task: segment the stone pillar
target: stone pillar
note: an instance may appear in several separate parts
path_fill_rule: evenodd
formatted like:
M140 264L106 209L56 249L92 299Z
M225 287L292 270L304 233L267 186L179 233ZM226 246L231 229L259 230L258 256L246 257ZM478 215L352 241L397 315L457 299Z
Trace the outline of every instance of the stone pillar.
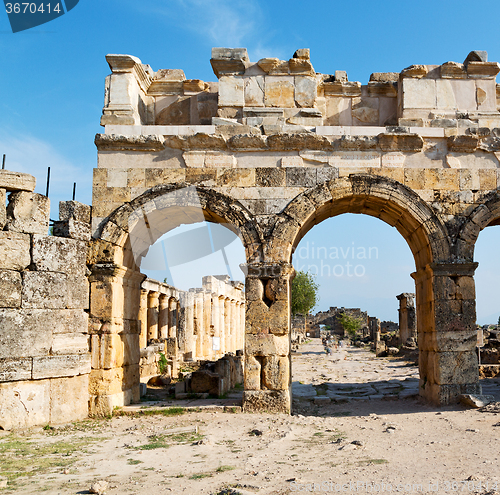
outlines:
M291 281L295 272L292 265L288 263L256 263L247 265L246 291L245 366L243 406L245 411L265 411L290 413L291 406L290 339L290 303Z
M416 283L417 324L418 333L420 381L420 394L428 400L440 405L456 402L460 394L475 394L480 393L478 362L475 348L477 340L475 302L475 287L473 275L478 263L462 262L454 263L432 263L412 275Z
M140 349L147 347L147 325L148 303L148 291L141 288L140 295L140 304L139 311L138 324L140 331Z
M223 298L224 306L224 321L223 336L223 340L222 355L224 355L231 350L231 303L229 298Z
M90 415L102 416L111 414L114 407L140 401L140 372L139 368L140 352L140 329L138 324L141 292L141 284L145 277L139 271L114 264L93 264L90 279L91 290L89 330L92 341L92 368L89 379Z
M148 297L148 331L147 333L148 341L152 339L158 339L158 335L159 297L159 292L149 292Z
M237 345L237 350L244 350L245 346L246 326L246 307L245 302L242 301L239 305L239 315L240 319L239 326L239 330L237 340L238 344Z
M193 348L194 312L193 306L194 302L194 292L180 292L180 308L179 313L177 334L178 336L178 343L181 354L183 354L184 359L192 359L196 349Z
M400 343L403 345L407 345L409 338L411 344L414 345L417 340L416 318L415 307L415 294L409 293L403 293L397 296L396 296L400 303L399 312L399 329Z
M203 295L202 291L195 289L194 298L194 306L193 329L193 337L195 345L195 353L193 358L199 360L203 355L203 335L204 331L203 322Z
M163 339L168 338L168 331L169 309L169 297L165 294L161 294L159 297L159 320L158 325L159 327L158 331L159 337Z
M173 297L169 297L169 306L168 329L168 338L176 338L177 334L177 300Z
M220 302L219 298L217 294L212 294L212 306L211 317L210 332L208 346L209 355L211 360L217 360L218 351L213 350L213 337L220 337Z
M237 303L235 300L231 300L230 303L230 352L236 353L236 339L238 334L239 328L239 321L237 317Z

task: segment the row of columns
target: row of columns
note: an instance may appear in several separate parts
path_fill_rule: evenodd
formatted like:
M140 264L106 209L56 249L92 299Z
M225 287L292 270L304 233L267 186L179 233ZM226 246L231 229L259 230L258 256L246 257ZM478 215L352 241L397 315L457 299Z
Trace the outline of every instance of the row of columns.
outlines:
M234 353L244 348L245 307L243 283L230 283L228 276L209 276L203 278L203 287L186 291L178 290L168 285L147 278L141 285L139 320L141 330L140 337L140 347L144 349L151 341L175 339L177 350L184 359L207 360L216 360L230 352Z

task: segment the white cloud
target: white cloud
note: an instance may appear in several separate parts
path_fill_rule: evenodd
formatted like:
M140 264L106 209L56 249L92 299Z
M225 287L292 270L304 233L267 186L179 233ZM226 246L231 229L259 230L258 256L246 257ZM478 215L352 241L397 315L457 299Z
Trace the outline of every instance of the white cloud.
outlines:
M30 135L18 135L0 128L0 154L6 154L6 170L27 173L36 177L37 181L36 192L45 194L46 190L47 167L51 167L51 174L49 194L51 201L51 219L58 218L58 201L72 199L73 182L77 182L77 200L89 204L91 200L92 174L90 166L84 170L78 167L56 150L52 144Z

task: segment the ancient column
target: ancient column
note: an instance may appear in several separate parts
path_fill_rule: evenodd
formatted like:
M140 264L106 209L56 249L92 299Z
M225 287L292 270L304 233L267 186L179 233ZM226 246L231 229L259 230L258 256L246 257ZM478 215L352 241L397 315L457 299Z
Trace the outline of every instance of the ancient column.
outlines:
M169 306L168 329L168 338L176 338L177 332L177 300L173 297L169 297Z
M212 294L212 300L211 323L210 327L209 350L209 355L211 360L216 360L219 351L214 349L214 343L217 342L220 337L220 320L221 322L220 311L221 313L219 296L216 294ZM216 340L214 340L214 336Z
M475 348L477 343L474 272L478 264L469 262L442 263L432 263L412 275L416 284L416 295L420 380L420 395L437 404L446 404L456 402L460 394L475 394L480 393L478 362Z
M213 329L212 324L212 293L203 290L203 323L201 339L202 343L202 348L203 350L201 355L205 360L210 358L211 354L211 338Z
M148 302L148 291L141 288L140 295L140 302L138 319L138 323L140 330L140 340L139 344L141 349L147 347L147 324Z
M169 309L169 299L168 295L162 293L159 297L159 337L164 339L168 337L168 331Z
M193 328L193 336L195 351L193 359L199 360L203 354L202 342L203 328L203 295L200 289L194 289L194 305Z
M159 292L149 292L148 297L148 315L147 319L148 331L147 333L148 341L152 339L158 339L158 332L159 298Z
M399 312L399 329L400 343L403 345L408 345L408 343L415 346L417 338L415 306L415 294L409 293L403 293L397 296L396 296L400 303ZM409 339L412 339L409 343Z
M290 377L290 286L294 271L293 266L288 263L256 263L247 265L246 291L245 366L243 407L245 411L268 411L289 413L291 408Z

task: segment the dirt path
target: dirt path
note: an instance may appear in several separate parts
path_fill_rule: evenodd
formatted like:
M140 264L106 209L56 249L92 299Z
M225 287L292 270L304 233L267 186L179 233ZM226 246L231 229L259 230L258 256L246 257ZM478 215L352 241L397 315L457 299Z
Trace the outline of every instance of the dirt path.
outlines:
M398 361L374 359L372 354L351 347L328 358L317 341L301 347L300 354L293 357L294 415L264 415L216 412L191 412L173 416L116 417L109 420L83 422L61 428L12 433L0 432L0 471L3 476L9 475L11 480L3 493L30 493L67 494L86 493L94 480L108 481L108 494L217 494L368 493L500 493L500 414L482 412L458 406L436 408L411 397L415 390L416 369ZM488 387L495 391L499 389L498 381L490 381ZM15 471L26 474L16 478Z

